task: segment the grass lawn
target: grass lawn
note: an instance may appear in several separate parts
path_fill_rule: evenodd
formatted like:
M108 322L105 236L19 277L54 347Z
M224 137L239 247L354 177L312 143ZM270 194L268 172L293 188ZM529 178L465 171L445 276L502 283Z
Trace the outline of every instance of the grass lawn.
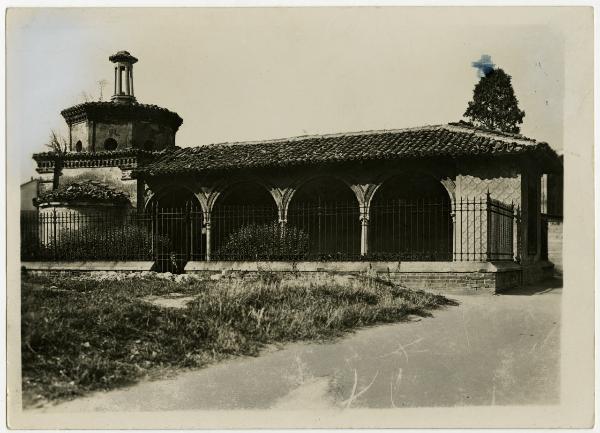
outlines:
M88 276L45 277L22 276L22 375L24 407L73 398L94 390L105 390L133 383L143 377L178 368L197 368L233 355L257 355L265 344L298 341L328 340L362 326L406 320L410 315L429 316L431 310L456 303L442 296L408 290L386 282L365 277L349 278L330 276L308 280L300 278L282 278L276 274L264 273L255 278L225 278L215 281L191 277L178 281L150 276L132 276L120 279L101 279ZM165 295L174 292L196 297L185 308L173 309L151 304L141 299L150 295Z

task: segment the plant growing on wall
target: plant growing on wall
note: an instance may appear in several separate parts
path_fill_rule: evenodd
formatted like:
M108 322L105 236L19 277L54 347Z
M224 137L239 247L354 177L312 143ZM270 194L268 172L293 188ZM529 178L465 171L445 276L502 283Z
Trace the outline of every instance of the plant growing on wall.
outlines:
M53 189L58 188L59 184L59 179L62 171L63 163L63 156L67 153L68 149L68 144L66 139L62 136L58 134L55 130L51 130L49 140L45 145L47 147L55 154L55 163L53 175Z
M518 100L515 95L511 82L511 76L507 74L501 69L490 69L485 72L485 74L475 86L473 94L473 100L469 102L464 115L476 126L491 130L509 133L520 133L520 126L526 113L518 108Z
M98 203L108 203L125 205L130 203L129 196L125 193L100 182L92 181L86 181L78 183L74 182L44 193L34 199L34 204L38 205L47 202L65 202L70 203L80 201Z

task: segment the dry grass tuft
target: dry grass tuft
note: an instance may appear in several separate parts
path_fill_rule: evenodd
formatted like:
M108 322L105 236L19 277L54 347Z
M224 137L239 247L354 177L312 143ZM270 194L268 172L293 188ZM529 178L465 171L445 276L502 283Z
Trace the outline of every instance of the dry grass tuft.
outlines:
M455 303L442 296L406 289L381 280L333 275L310 278L283 278L277 274L264 272L253 278L224 278L217 281L206 281L194 278L175 281L149 276L120 279L97 279L82 277L44 277L24 276L22 286L22 366L24 401L27 406L73 398L94 390L105 390L133 383L142 377L164 369L201 367L229 356L240 355L257 355L265 344L305 340L328 340L362 326L406 320L409 315L429 316L431 310ZM167 309L142 301L143 297L167 295L175 292L196 298L183 309Z

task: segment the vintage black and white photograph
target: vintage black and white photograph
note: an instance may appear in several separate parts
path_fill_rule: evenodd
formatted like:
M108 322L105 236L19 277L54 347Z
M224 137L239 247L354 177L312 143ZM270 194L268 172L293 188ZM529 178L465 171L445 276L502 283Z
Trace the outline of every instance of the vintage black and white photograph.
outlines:
M15 242L8 248L9 356L19 367L9 376L9 402L16 426L49 428L351 426L489 427L591 427L593 423L593 9L589 7L387 7L8 8L6 17L7 145L9 235ZM449 416L458 410L474 412L471 418ZM180 414L229 413L213 418ZM322 424L326 413L338 417L330 425ZM296 421L275 423L281 413ZM136 421L128 415L149 413Z

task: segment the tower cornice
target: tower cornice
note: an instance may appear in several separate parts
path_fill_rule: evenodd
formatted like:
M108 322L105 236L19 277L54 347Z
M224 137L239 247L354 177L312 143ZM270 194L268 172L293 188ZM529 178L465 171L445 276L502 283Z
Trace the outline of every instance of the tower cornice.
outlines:
M122 104L111 102L98 102L88 102L76 105L62 110L61 114L69 126L70 125L88 120L95 121L110 121L117 120L121 121L138 120L144 120L167 125L171 127L175 133L183 122L182 118L176 113L162 107L155 105L135 103L127 104Z

